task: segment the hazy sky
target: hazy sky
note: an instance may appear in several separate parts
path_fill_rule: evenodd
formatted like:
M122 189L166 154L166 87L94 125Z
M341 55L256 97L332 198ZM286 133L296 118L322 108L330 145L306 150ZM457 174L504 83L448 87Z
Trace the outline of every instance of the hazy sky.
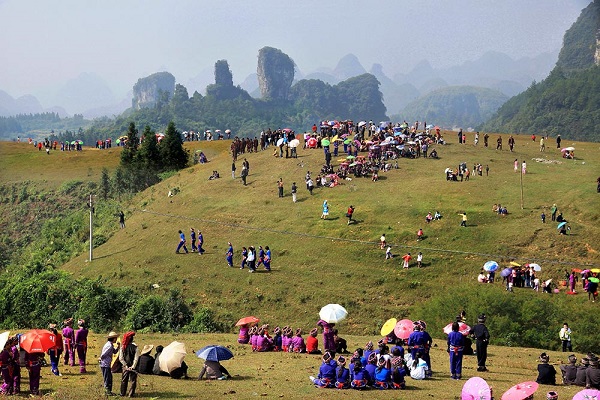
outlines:
M571 26L588 0L251 0L0 0L0 88L15 97L29 93L35 94L61 85L83 72L93 72L105 80L118 97L123 96L139 78L164 69L174 74L178 82L184 83L220 59L228 59L236 84L256 70L258 50L264 46L277 47L292 57L304 74L322 66L333 68L341 57L353 52L367 70L375 63L382 63L388 76L407 71L420 60L427 59L435 66L450 66L474 59L490 50L503 52L514 58L532 56L561 48L563 32Z

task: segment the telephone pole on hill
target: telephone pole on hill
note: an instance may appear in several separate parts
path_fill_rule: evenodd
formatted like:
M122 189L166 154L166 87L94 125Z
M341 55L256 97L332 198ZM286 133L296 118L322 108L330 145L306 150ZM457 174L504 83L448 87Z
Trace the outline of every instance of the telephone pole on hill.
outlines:
M93 217L94 211L93 200L93 196L91 193L89 196L89 200L88 205L90 214L89 215L89 261L91 262L93 259Z

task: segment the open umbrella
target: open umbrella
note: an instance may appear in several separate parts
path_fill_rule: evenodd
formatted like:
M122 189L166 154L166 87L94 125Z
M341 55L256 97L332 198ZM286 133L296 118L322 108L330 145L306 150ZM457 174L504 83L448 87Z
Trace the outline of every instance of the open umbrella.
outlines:
M502 395L501 400L523 400L527 398L536 392L538 388L538 383L531 381L523 382L516 385L512 387L508 390Z
M8 331L6 331L1 334L0 335L0 348L4 349L4 346L8 340L9 336L10 336L10 332Z
M215 361L219 362L221 361L228 360L234 357L233 353L227 348L223 346L219 345L208 345L197 351L196 354L199 358L205 359L207 361Z
M412 321L408 319L404 319L399 321L398 321L395 327L394 328L394 332L397 337L401 339L407 339L414 330L414 326L413 321Z
M527 265L529 266L529 267L534 269L534 271L539 272L540 272L542 268L541 267L539 264L533 263L531 263Z
M560 229L568 223L566 222L562 222L558 224L557 229Z
M19 347L29 353L35 352L39 352L44 353L48 350L56 345L56 335L50 331L46 330L38 329L33 329L20 336L20 340Z
M170 373L177 368L181 367L183 359L187 353L184 344L180 342L174 341L164 348L159 358L159 362L160 370L165 372Z
M551 281L552 283L552 279L549 279L545 281L545 284L546 286L550 285Z
M290 128L285 128L282 130L285 134L286 133L292 132L292 129Z
M588 279L591 282L596 283L600 283L600 279L599 279L595 277L592 277Z
M276 142L276 146L278 147L282 145L284 141L284 140L285 139L281 138Z
M230 129L226 129L225 132L226 134L230 134L231 132L231 130Z
M567 147L560 150L562 151L560 152L573 151L576 149L573 147Z
M322 307L319 313L320 318L325 321L329 323L337 323L345 319L348 314L345 308L338 304L329 304L323 307Z
M600 269L596 268L594 268L590 270L592 271L590 272L596 273L600 273Z
M236 326L240 326L255 323L259 321L259 318L258 318L254 316L248 316L246 317L242 318L234 325Z
M358 127L361 127L366 125L367 124L366 121L361 121L358 123Z
M522 265L514 261L512 261L511 260L510 265L517 267L519 267Z
M512 268L504 268L500 273L501 276L503 277L507 277L512 274L513 270Z
M499 267L497 262L493 261L489 261L485 263L483 267L485 271L491 272L496 271Z
M461 396L461 400L487 400L491 399L491 388L483 378L477 377L472 377L464 384L462 389Z
M321 145L324 147L326 147L330 145L330 140L326 138L325 138L321 140Z
M350 139L345 139L343 143L346 145L348 145L352 143L352 140Z
M345 158L348 160L352 160L356 158L355 156L350 155Z
M471 327L466 324L462 322L459 322L459 331L463 336L467 336L469 333L471 329ZM443 328L443 333L448 334L452 331L452 327L453 323L449 324Z
M577 393L576 393L572 400L600 400L600 391L595 389L585 389L581 391Z
M392 332L397 323L397 319L395 318L391 318L386 321L383 325L380 332L382 336L386 336Z
M298 139L294 139L290 141L288 145L291 148L295 148L299 146L300 142Z
M307 143L308 147L316 147L317 143L317 139L315 138L312 138L308 139Z

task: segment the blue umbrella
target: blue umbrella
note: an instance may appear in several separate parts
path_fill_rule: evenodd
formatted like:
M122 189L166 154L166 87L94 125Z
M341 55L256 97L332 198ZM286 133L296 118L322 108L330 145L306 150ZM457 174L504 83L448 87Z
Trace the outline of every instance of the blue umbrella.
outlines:
M566 225L568 223L566 222L561 222L557 227L557 229L559 229Z
M502 270L500 274L502 277L506 277L512 274L513 270L512 268L506 268Z
M228 360L234 357L233 353L227 348L223 346L217 345L210 345L204 347L195 353L197 356L208 361L215 361L220 362L218 361Z
M485 263L483 267L485 271L491 272L496 271L499 267L497 262L493 261L489 261Z

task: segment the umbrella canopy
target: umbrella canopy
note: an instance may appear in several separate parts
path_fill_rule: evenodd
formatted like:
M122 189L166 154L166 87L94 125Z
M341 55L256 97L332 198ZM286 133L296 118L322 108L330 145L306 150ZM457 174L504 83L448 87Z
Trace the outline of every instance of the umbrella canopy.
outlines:
M321 140L321 145L325 147L330 145L330 140L326 138L325 138Z
M500 273L501 276L503 277L507 277L512 274L513 270L512 268L504 268Z
M469 333L471 329L471 327L464 323L460 322L459 323L459 331L463 336L467 336ZM451 323L442 329L445 334L449 334L452 330L452 327L453 323Z
M589 277L589 281L595 283L600 283L600 279L599 279L595 277L591 277L590 279Z
M315 138L310 138L309 140L308 138L307 145L310 147L315 147L317 144L317 139Z
M284 128L282 131L286 133L292 132L292 129L290 128Z
M538 388L538 383L531 381L523 382L516 385L512 387L508 390L502 395L501 400L523 400L530 396L536 392Z
M346 159L351 160L355 159L355 156L350 155L346 157Z
M242 318L234 325L236 326L240 326L255 323L259 321L259 318L258 318L254 316L248 316L246 317Z
M542 269L540 265L535 263L531 263L527 265L529 266L529 267L534 269L534 271L538 272Z
M4 346L8 340L9 336L10 336L10 332L8 331L6 331L1 334L0 335L0 348L4 349Z
M221 361L228 360L234 357L233 353L227 348L223 346L219 345L210 345L204 347L195 353L197 356L208 361L215 361L219 362Z
M221 133L221 130L217 129L216 131L215 129L215 133Z
M412 321L408 319L404 319L399 321L398 321L395 327L394 328L394 332L397 337L401 339L407 339L414 330L414 326L413 321Z
M512 261L511 260L510 265L517 267L519 267L522 265L514 261Z
M594 268L590 270L592 271L590 272L596 273L600 273L600 269L596 268Z
M560 152L573 151L576 149L573 147L567 147L560 150L562 151Z
M366 121L361 121L358 123L358 127L361 127L366 125L367 124Z
M351 144L352 143L351 139L345 139L343 143L347 145Z
M323 307L322 307L319 313L320 318L325 321L329 323L336 323L341 321L345 319L348 314L345 308L338 304L329 304Z
M464 385L461 394L461 400L487 400L491 399L491 389L487 383L483 378L477 377L471 377Z
M386 321L383 325L380 332L382 336L386 336L392 332L397 323L397 319L395 318L391 318Z
M576 393L572 400L600 400L600 392L599 390L591 389L585 389L581 391L577 393Z
M496 271L499 267L497 262L493 261L489 261L485 263L483 267L485 271L491 272Z
M44 353L48 350L56 345L56 335L50 331L46 330L39 329L35 329L27 332L20 337L19 347L29 353L36 352L40 352Z
M558 224L557 229L560 229L568 223L566 222L562 222Z
M552 279L549 279L545 281L545 284L546 286L550 285L551 281L552 283Z
M276 146L278 147L282 145L284 141L284 140L285 139L281 138L276 142Z
M300 142L298 139L294 139L290 141L288 145L291 148L295 148L299 146Z
M226 134L230 134L231 132L231 130L230 129L226 129L225 132Z
M187 353L184 344L180 342L174 341L164 348L159 358L159 362L160 370L165 372L170 373L177 368L181 367L183 359Z

